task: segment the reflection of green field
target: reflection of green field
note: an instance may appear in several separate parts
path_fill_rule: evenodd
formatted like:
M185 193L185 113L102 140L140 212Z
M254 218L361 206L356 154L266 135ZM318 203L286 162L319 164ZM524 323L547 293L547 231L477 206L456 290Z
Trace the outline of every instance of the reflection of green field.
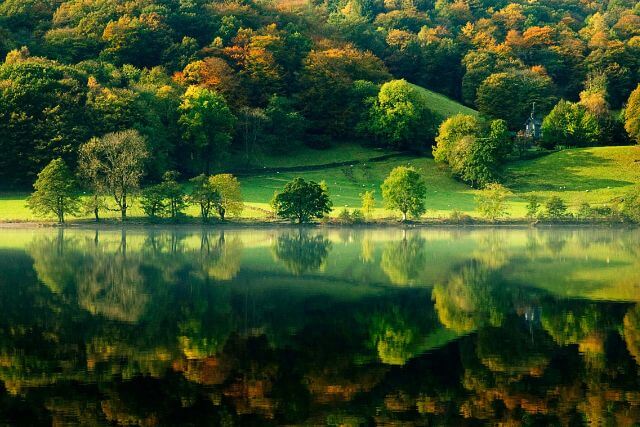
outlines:
M407 286L430 287L437 283L445 285L457 267L473 261L497 272L506 282L543 289L559 296L614 300L640 300L640 230L536 229L479 229L466 231L452 228L409 230L405 233L396 229L344 229L310 230L302 236L320 236L327 245L325 257L309 267L301 266L294 270L297 261L284 258L275 248L279 238L284 234L297 240L300 231L293 229L250 229L228 230L224 232L224 241L237 249L229 254L229 262L238 263L237 281L243 278L255 283L261 281L294 285L298 279L291 274L301 274L309 290L326 281L323 292L338 293L345 291L363 294L376 291L381 286ZM35 245L45 237L50 240L63 233L65 240L71 240L82 246L94 243L95 232L87 230L22 229L1 231L0 248L23 249ZM202 245L200 232L186 230L175 232L159 229L152 234L158 243L156 250L171 256L170 247L187 257L198 254ZM126 232L127 250L132 253L149 250L150 234L139 229ZM121 244L121 233L117 231L99 231L97 240L104 251L117 251ZM209 239L216 242L219 232L210 232ZM294 250L306 250L303 246Z

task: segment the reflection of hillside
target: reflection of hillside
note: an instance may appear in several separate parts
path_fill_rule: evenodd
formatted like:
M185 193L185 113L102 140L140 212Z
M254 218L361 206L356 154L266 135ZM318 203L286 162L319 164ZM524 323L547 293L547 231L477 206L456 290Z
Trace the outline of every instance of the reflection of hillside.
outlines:
M633 308L624 316L624 326L623 333L627 348L638 364L640 366L640 306L637 305Z
M538 424L549 425L595 423L632 425L640 421L639 371L640 315L635 303L558 298L565 290L558 285L590 272L597 278L584 293L601 292L621 286L617 272L633 283L637 243L617 231L561 232L562 245L548 245L550 231L524 230L411 230L405 238L396 230L314 231L301 235L291 230L226 231L160 230L149 232L98 232L46 230L23 249L0 250L0 425L6 414L23 414L6 424L112 425L117 424L253 424L400 423L420 425ZM281 245L280 259L274 263L274 250ZM534 276L515 279L533 269ZM597 271L609 267L609 278Z

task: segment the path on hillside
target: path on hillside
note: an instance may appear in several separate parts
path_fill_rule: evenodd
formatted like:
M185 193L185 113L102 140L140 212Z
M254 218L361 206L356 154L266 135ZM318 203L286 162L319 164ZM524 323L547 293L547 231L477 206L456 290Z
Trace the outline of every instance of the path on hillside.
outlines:
M280 172L298 172L315 171L370 162L379 162L398 157L409 156L413 155L410 153L397 152L369 158L356 160L351 160L313 165L300 166L278 167L265 167L261 168L257 167L247 168L239 168L231 170L233 174L240 177L244 177L265 174Z

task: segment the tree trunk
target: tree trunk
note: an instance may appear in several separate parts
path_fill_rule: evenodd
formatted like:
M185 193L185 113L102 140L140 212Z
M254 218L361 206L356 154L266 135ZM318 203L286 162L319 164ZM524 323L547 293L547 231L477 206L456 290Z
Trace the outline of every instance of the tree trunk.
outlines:
M95 221L96 223L99 222L99 208L96 207L94 210Z
M127 204L126 195L123 195L122 197L121 212L121 217L122 221L125 221L127 217L127 208L128 208Z

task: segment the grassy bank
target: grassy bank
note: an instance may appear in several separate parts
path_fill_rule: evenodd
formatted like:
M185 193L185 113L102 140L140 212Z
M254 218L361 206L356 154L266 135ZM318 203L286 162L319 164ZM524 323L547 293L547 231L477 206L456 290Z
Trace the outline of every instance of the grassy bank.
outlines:
M269 220L271 216L269 202L275 191L280 190L286 182L297 176L310 180L326 181L334 206L334 217L345 207L352 209L360 207L360 194L365 190L376 190L377 207L374 213L374 220L382 221L396 218L395 213L382 208L380 185L391 169L400 165L412 165L422 173L428 188L426 203L428 210L425 217L441 222L450 217L451 213L456 210L477 218L475 199L478 191L454 179L430 158L396 157L378 162L369 162L365 160L381 154L379 150L351 148L350 154L359 153L348 166L321 168L308 171L259 173L241 177L242 189L246 205L241 220ZM640 183L640 147L634 146L619 147L605 147L565 150L532 160L513 163L506 169L505 184L513 193L508 204L511 221L524 217L527 197L534 194L544 199L557 195L566 201L571 211L575 212L584 201L593 205L612 204L632 188ZM25 202L27 194L23 193L0 194L0 221L40 221L27 208ZM291 156L287 165L320 165L320 161L329 160L328 153L337 160L349 158L336 148L328 152L305 150L297 156ZM130 213L130 217L141 217L142 213L136 203ZM198 216L197 207L190 207L186 213L191 216ZM117 212L105 212L106 218L117 218ZM281 167L270 163L269 167Z

